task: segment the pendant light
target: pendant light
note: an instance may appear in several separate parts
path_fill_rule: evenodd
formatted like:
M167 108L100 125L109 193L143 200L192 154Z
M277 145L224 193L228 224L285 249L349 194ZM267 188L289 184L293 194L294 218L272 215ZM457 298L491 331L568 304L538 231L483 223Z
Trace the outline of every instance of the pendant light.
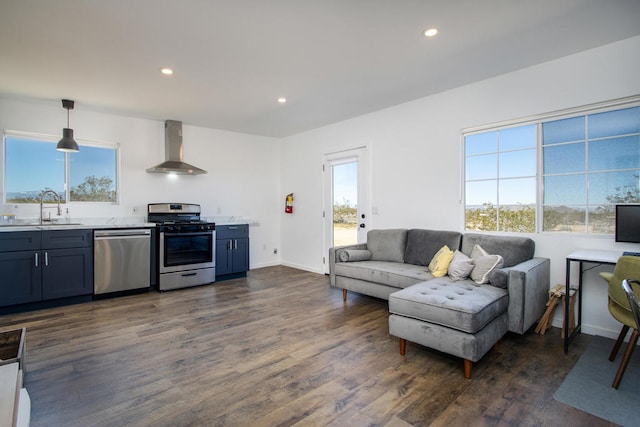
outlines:
M62 105L67 111L67 127L63 129L63 135L62 139L58 142L57 147L57 151L70 152L78 152L79 150L78 145L74 139L74 133L73 129L69 128L69 110L74 109L74 101L62 99Z

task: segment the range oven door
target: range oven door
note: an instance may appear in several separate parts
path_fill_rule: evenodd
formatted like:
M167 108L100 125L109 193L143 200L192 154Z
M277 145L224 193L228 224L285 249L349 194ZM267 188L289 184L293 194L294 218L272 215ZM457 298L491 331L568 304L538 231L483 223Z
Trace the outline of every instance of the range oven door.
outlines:
M180 272L188 270L201 269L215 267L215 231L201 231L197 232L159 232L160 245L159 264L159 273L165 273Z

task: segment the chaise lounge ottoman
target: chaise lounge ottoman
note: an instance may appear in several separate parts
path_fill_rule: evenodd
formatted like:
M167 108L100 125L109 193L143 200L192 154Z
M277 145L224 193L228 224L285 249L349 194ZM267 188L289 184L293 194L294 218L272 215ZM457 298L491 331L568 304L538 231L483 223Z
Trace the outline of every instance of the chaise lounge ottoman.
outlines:
M472 364L484 356L502 337L509 330L507 310L509 299L507 290L488 285L477 285L467 280L456 282L447 277L419 283L391 294L389 298L389 334L400 338L400 354L405 355L406 341L417 343L464 359L464 373L466 378L471 378Z

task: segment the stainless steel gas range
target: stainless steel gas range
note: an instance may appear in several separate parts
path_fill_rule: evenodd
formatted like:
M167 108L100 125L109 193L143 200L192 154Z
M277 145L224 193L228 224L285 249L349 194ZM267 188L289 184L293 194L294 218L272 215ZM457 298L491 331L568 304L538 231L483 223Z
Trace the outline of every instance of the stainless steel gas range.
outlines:
M215 279L215 224L200 219L201 210L200 205L194 204L170 203L156 203L148 205L148 221L156 223L158 239L158 289L162 291L213 283Z

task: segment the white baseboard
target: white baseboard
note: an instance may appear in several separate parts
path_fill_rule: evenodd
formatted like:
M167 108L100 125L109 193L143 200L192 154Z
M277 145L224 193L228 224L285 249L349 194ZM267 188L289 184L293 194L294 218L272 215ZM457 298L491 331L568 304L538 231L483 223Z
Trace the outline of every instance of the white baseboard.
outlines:
M324 276L324 272L320 269L315 269L304 265L300 265L292 263L284 263L284 261L281 265L306 271L313 272L311 273L323 274Z
M257 269L261 268L270 267L281 265L281 263L276 261L277 262L260 263L253 265L251 265L250 269Z
M583 323L581 326L581 333L589 335L600 336L616 340L618 336L622 327L621 325L619 330L612 330L599 327L595 326L588 325ZM552 326L559 328L562 328L563 320L555 320L552 322ZM627 339L628 342L628 336Z
M314 273L321 274L325 274L323 271L316 269L311 268L307 266L291 263L273 262L275 263L262 263L251 266L251 269L256 269L260 268L271 267L280 265L298 269Z

